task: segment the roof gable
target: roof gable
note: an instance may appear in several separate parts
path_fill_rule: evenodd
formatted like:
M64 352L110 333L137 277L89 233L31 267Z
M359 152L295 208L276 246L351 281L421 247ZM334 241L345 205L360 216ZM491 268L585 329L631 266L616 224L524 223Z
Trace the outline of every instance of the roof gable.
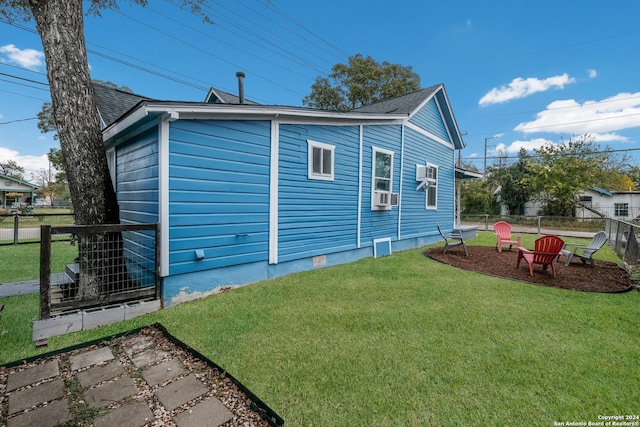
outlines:
M141 101L150 100L151 98L141 96L97 83L93 83L96 102L101 123L103 128L107 127L118 119Z
M454 116L443 84L439 84L421 90L366 106L351 110L355 112L386 114L406 114L410 119L418 113L432 100L436 101L448 133L456 149L464 148L464 144Z
M27 182L23 180L17 178L2 174L0 174L0 191L23 191L28 190L41 189L41 186Z
M437 85L407 94L365 106L357 108L351 111L385 114L394 113L411 115L432 97L435 93L443 85Z
M227 92L211 87L205 98L204 102L211 104L240 104L240 98L237 96ZM245 99L244 102L245 104L260 105L256 103Z

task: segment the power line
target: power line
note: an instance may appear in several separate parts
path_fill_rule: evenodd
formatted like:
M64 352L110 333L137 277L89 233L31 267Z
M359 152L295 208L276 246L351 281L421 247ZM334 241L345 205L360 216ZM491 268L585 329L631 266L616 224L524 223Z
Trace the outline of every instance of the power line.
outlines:
M309 78L309 76L298 72L282 65L278 63L257 55L244 49L239 48L238 46L227 42L219 38L214 37L209 34L204 32L173 18L151 8L148 5L146 8L152 12L185 27L206 37L247 54L272 65L305 78Z
M297 37L330 54L339 60L343 60L344 58L336 53L337 48L334 47L334 50L330 50L311 40L293 31L289 28L274 20L251 7L245 4L240 1L238 1L239 4L271 22L288 32ZM320 37L316 35L295 21L294 23L327 44L330 44ZM280 14L273 6L272 10ZM270 7L269 2L266 2L266 7ZM329 63L331 61L325 60Z
M612 149L597 151L593 151L587 154L583 153L576 153L574 154L568 153L565 155L572 156L576 156L595 155L609 153L614 153L636 151L640 151L640 147L636 148L616 149ZM505 155L498 155L494 156L487 156L487 160L491 159L493 160L500 159L511 160L520 158L518 155L513 156ZM477 157L463 157L462 160L473 161L483 161L484 157L481 158ZM542 155L536 154L527 154L527 158L533 158L542 157Z
M140 24L164 35L165 36L184 44L194 49L228 64L232 65L237 68L243 68L238 65L229 61L206 50L194 44L178 38L167 32L154 27L144 22L132 17L126 15L120 12L116 11L118 13ZM293 90L289 87L278 83L265 77L261 76L257 73L252 73L257 77L290 92L295 94L299 96L305 96Z
M27 121L33 120L37 120L39 118L35 117L31 117L33 118L18 119L4 122L0 122L0 125L12 124L13 123Z

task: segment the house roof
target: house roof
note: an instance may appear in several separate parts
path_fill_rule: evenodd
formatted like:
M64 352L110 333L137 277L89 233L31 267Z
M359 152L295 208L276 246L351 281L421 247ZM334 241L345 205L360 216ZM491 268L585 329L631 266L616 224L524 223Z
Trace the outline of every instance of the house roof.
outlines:
M329 120L333 123L353 123L357 121L369 123L403 123L435 96L456 148L463 148L464 144L442 84L437 85L408 94L346 112L313 109L315 108L268 105L262 105L249 101L239 105L239 98L226 92L211 88L204 102L160 101L94 83L97 105L103 125L105 142L136 123L141 124L152 121L165 114L170 114L172 119L185 118L192 119L212 117L212 115L248 119L260 119L278 117L282 119L301 120Z
M589 189L597 193L608 196L612 196L613 194L613 193L609 191L598 187L590 186Z
M351 111L383 114L394 113L411 115L413 113L437 92L436 91L442 87L442 85L437 85L404 95L396 97L365 106L354 109Z
M465 146L458 128L457 123L442 83L418 91L386 100L373 104L352 110L355 112L360 112L386 114L392 113L405 114L410 118L423 106L432 99L436 98L444 120L450 132L450 135L456 148L462 148Z
M102 126L107 127L136 105L142 101L152 99L100 84L94 82L93 84L97 106Z
M34 190L41 189L41 186L27 182L23 180L17 178L2 174L0 174L0 191L23 191L29 189L29 188ZM10 185L6 184L7 180L14 183L18 186Z
M205 103L216 104L221 104L219 103L228 104L240 104L240 98L237 96L227 92L211 87L204 101ZM245 99L243 103L248 104L259 105L252 101Z

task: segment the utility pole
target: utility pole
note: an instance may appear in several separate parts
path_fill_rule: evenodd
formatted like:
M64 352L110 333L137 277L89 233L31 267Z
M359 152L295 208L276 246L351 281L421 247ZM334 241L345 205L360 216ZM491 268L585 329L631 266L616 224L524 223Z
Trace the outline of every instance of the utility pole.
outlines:
M497 136L491 136L493 137L488 137L484 138L484 163L483 174L486 178L487 160L487 141L490 139L496 139L499 137Z

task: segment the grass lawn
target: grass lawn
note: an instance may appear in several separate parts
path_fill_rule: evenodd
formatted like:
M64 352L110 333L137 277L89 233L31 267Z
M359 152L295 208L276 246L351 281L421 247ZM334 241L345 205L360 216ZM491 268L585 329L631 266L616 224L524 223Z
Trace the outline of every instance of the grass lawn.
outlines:
M48 348L36 351L31 340L30 318L37 317L37 295L0 299L6 306L0 317L0 364L160 321L170 332L232 373L292 426L374 426L475 425L552 425L557 421L598 421L598 415L640 414L640 292L618 294L581 293L526 284L456 269L425 258L420 250L409 250L378 259L368 258L350 264L311 271L254 284L102 328L50 338ZM492 233L482 233L469 244L495 244ZM616 258L608 248L598 253L599 259ZM524 246L531 247L536 236L525 236Z
M28 243L30 244L6 245L0 245L0 283L4 283L31 280L39 278L40 245L36 243ZM72 262L78 255L77 245L72 245L68 242L53 242L51 253L51 268L53 273L64 272L66 265Z

